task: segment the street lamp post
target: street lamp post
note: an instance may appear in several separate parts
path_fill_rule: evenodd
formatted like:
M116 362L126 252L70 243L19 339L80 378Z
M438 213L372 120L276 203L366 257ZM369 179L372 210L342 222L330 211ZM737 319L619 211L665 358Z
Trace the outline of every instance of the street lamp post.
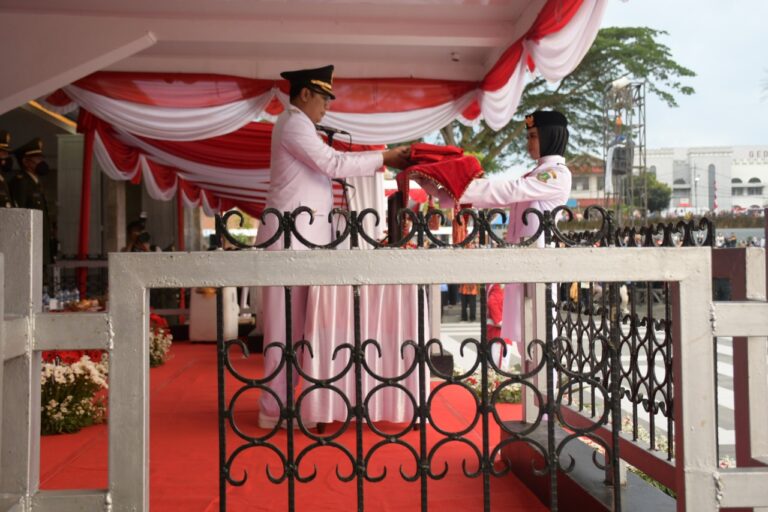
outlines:
M695 166L694 168L694 198L693 196L694 202L693 200L694 208L694 214L695 216L698 212L698 196L697 187L699 180L699 176L695 171Z

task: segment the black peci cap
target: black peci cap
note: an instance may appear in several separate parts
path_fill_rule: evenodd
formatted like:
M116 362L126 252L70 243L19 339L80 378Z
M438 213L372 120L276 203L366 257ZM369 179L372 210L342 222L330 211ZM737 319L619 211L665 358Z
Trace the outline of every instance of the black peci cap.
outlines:
M303 86L330 97L331 99L335 99L332 87L334 65L329 65L320 68L291 71L282 72L280 76L291 83Z
M10 144L11 136L10 132L4 130L0 130L0 150L3 150L10 153Z
M528 129L536 127L551 126L558 126L567 127L567 119L563 114L557 111L536 111L531 114L525 116L525 120L526 128Z
M31 156L43 156L43 144L42 139L38 138L34 138L22 146L21 146L14 151L14 153L18 159Z

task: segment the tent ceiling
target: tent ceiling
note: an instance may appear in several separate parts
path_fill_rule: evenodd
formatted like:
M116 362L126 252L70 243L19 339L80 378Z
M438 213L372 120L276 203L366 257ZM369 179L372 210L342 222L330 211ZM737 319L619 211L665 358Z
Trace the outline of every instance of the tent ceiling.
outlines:
M371 0L365 2L304 0L139 0L124 1L80 0L0 0L0 10L55 16L62 25L77 23L87 30L89 26L108 27L113 24L153 33L156 44L105 68L124 71L200 72L230 74L255 78L275 79L282 69L336 63L338 77L374 77L389 76L468 80L480 80L507 46L524 34L544 4L544 0Z
M266 185L265 163L231 162L231 149L251 140L247 127L266 112L275 115L288 102L284 83L277 81L280 71L335 63L338 79L339 97L323 123L355 134L355 143L380 144L418 139L457 119L470 122L481 118L494 130L506 126L514 116L531 69L553 83L572 71L594 41L607 0L66 0L0 0L0 14L6 22L0 43L15 50L6 57L6 68L15 71L0 83L0 113L34 97L60 113L80 107L81 125L105 170L117 179L145 180L154 198L169 200L181 186L189 206L203 204L208 210L233 206L261 208ZM218 151L217 158L192 159L206 140ZM173 145L184 155L174 156L150 144ZM225 179L232 190L221 190Z
M126 1L81 0L2 0L0 6L22 10L44 10L48 12L59 12L119 15L203 17L225 17L240 18L244 16L286 18L325 18L384 17L388 19L416 19L427 16L434 20L491 20L499 18L513 19L523 11L528 4L533 3L529 0L300 0L133 0Z

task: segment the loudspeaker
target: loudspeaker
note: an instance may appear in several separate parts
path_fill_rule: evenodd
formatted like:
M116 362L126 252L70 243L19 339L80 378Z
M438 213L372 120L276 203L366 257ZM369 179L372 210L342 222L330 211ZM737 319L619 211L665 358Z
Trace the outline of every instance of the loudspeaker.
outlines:
M612 170L614 175L624 175L631 172L633 159L633 150L631 146L616 146L613 151L612 160Z

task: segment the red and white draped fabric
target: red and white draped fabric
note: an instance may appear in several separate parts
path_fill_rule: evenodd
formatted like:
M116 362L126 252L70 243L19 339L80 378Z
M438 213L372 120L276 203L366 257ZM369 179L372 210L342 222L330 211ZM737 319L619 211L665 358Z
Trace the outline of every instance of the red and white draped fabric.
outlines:
M333 82L337 98L323 123L354 134L354 142L364 144L385 144L414 140L436 131L456 119L471 123L483 118L493 129L500 129L510 121L516 110L525 84L526 72L536 70L549 81L559 81L576 67L596 36L607 0L548 0L527 32L508 47L488 72L474 81L464 81L406 78L384 78L372 79L338 78ZM44 99L46 106L62 113L79 106L93 113L116 128L133 135L163 140L184 141L207 139L231 133L258 119L279 114L287 100L287 82L200 74L116 73L100 72L76 82Z
M80 117L79 126L94 133L94 155L103 171L112 179L138 183L143 180L150 197L160 200L171 200L180 188L183 203L188 207L202 207L207 216L236 207L254 216L259 216L263 210L269 183L270 148L272 124L252 122L229 134L191 142L159 140L128 133L85 112ZM379 148L371 146L354 145L350 147L342 141L335 141L334 146L340 150L362 151ZM342 206L343 192L340 186L333 185L337 206Z
M252 214L261 213L269 183L269 152L271 125L255 122L277 116L287 103L288 82L207 74L98 72L75 82L41 100L49 109L66 113L80 107L80 130L93 135L94 153L104 172L114 179L143 181L153 199L170 200L180 186L184 204L190 207L201 205L207 214L237 206ZM469 81L411 78L338 78L333 82L336 98L322 123L352 133L356 144L376 145L415 140L438 130L456 119L469 124L482 119L495 130L504 127L515 114L525 84L526 72L536 70L549 81L559 81L577 66L597 34L607 0L548 0L526 33L508 47L485 75Z

